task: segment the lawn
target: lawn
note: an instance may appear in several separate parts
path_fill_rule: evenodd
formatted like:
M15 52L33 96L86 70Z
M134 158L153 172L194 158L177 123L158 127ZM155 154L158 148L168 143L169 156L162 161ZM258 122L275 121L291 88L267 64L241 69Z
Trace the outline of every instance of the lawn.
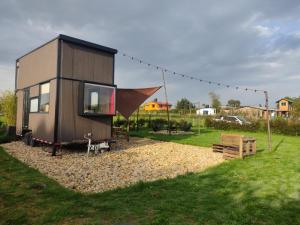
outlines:
M252 132L230 131L223 131L211 129L201 128L200 131L194 128L194 134L182 135L169 135L155 134L151 133L149 129L143 129L139 131L131 131L131 136L141 137L145 137L150 138L155 140L168 141L176 142L177 143L193 145L207 147L211 147L213 143L219 143L221 133L231 133L242 134L248 136L255 137L257 141L258 148L262 150L266 149L267 145L266 141L267 139L266 134L262 132L255 132L257 133ZM287 136L277 135L273 135L273 143L274 141L273 147L276 147L277 144L281 142L282 139L296 140L300 138L295 138L291 137L291 139Z
M97 194L87 195L73 192L62 187L57 183L8 155L4 150L0 148L0 224L44 224L161 224L205 224L209 225L222 224L300 224L300 137L294 137L274 135L274 150L270 152L266 151L266 135L262 133L244 133L257 138L259 151L257 155L246 159L229 161L200 173L192 173L169 180L164 180L148 183L140 183L131 187ZM218 141L220 131L208 130L202 130L200 135L191 135L174 137L153 135L149 135L146 130L134 135L147 136L152 138L204 146L209 146L213 143Z

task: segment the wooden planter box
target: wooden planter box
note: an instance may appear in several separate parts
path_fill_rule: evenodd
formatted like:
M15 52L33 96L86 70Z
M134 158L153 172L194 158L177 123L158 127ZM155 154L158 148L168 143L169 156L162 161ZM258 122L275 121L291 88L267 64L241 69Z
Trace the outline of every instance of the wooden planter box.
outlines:
M214 144L213 147L213 151L215 152L219 152L223 153L223 158L227 159L242 158L242 159L247 156L256 154L256 140L255 138L245 137L243 135L229 134L221 134L221 144Z

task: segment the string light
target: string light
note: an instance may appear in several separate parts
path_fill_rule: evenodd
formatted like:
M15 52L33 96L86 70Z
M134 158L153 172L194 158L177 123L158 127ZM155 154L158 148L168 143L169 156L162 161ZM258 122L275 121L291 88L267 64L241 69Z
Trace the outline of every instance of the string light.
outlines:
M206 80L201 79L196 77L185 74L181 74L163 67L147 62L146 62L142 59L135 57L129 55L125 53L123 53L122 56L127 57L133 61L139 62L141 64L148 65L146 66L154 68L157 70L162 70L167 73L171 75L175 75L179 76L193 80L199 80L200 82L204 82L210 84L214 84L218 86L221 86L229 88L231 87L236 89L237 90L252 91L256 93L257 92L261 92L265 93L268 91L255 89L247 88L243 88L236 86L235 87L230 85L212 81Z

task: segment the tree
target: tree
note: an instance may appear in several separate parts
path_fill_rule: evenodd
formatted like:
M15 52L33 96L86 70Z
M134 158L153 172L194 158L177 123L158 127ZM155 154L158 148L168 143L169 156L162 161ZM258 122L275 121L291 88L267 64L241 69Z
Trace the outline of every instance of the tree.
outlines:
M293 106L291 116L292 114L292 118L298 120L300 117L300 97L296 98L294 98L292 106Z
M176 108L176 110L181 111L185 113L189 111L190 109L194 109L195 108L194 104L187 99L185 98L180 99L182 100L177 101Z
M209 95L211 99L211 104L212 108L215 108L217 112L220 112L221 107L220 96L213 92L210 92Z
M240 107L241 103L239 100L230 99L229 101L228 99L227 106L228 106L236 108Z
M16 97L14 92L12 91L6 91L2 93L0 99L1 111L3 114L5 121L5 123L9 126L15 126L16 122L16 107L17 109L16 102Z

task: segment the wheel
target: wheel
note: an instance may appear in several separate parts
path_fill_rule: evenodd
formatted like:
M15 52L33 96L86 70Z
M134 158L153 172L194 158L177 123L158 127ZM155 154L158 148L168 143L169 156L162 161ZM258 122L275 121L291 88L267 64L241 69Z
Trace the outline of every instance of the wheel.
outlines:
M30 141L30 145L31 147L35 147L36 145L36 141L31 137Z
M29 132L25 134L24 137L24 142L26 145L30 145L32 138L32 134L33 133Z

